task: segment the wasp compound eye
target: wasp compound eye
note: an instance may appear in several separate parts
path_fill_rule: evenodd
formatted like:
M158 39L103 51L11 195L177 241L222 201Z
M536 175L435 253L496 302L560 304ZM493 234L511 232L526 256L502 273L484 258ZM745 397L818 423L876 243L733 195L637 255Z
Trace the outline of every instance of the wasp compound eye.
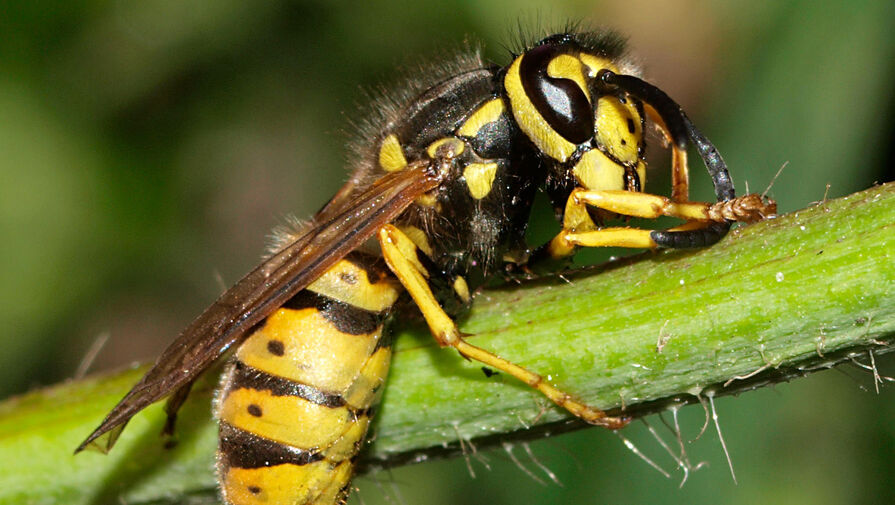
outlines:
M520 78L524 91L537 111L556 132L572 144L581 144L593 136L594 128L594 121L591 103L583 87L583 78L580 61L572 56L561 52L562 47L552 44L545 44L534 48L524 55L520 64Z

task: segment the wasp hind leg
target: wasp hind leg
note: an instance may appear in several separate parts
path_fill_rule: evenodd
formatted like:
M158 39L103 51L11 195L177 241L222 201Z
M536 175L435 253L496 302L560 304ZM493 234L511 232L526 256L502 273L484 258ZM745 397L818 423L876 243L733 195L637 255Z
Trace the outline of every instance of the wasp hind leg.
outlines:
M605 412L575 400L571 395L545 382L542 376L502 358L486 350L471 344L465 340L453 321L444 311L437 301L427 281L428 272L418 259L416 246L403 232L391 225L387 225L380 229L378 237L386 263L409 293L421 311L434 337L441 347L454 347L462 356L503 372L520 380L539 391L556 404L588 423L614 429L621 428L627 424L628 418L607 416Z

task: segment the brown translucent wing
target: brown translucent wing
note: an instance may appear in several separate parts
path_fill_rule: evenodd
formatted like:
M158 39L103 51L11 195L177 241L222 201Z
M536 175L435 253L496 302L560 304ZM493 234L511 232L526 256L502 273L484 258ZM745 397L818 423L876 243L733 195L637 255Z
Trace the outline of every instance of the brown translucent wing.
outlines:
M103 451L110 449L125 423L140 410L188 385L225 352L245 339L249 330L321 275L330 267L373 235L378 228L393 220L419 196L435 187L439 182L423 163L385 176L337 208L328 205L326 214L318 214L309 230L237 282L190 324L162 354L151 369L112 410L95 431L77 448L76 453L90 445Z

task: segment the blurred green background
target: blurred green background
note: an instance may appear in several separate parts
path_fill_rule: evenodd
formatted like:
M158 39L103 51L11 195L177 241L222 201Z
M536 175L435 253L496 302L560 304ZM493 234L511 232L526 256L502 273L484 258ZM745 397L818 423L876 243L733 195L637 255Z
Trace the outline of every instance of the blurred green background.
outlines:
M516 24L558 26L569 18L626 32L647 77L675 98L725 155L739 190L763 191L781 166L787 164L770 193L785 212L893 179L895 48L895 3L888 1L697 2L597 1L392 2L166 1L72 2L4 2L0 11L0 325L0 398L72 377L93 342L109 337L90 370L103 370L155 357L186 322L260 259L269 230L288 215L307 216L319 207L344 181L344 128L357 113L363 90L395 81L395 70L471 40L483 41L487 58L505 64ZM669 480L648 467L608 431L587 430L531 444L532 452L563 484L552 484L521 445L512 453L537 479L524 472L506 451L491 451L467 462L459 460L418 465L359 479L354 503L757 503L892 503L890 459L895 448L895 410L891 388L876 394L867 371L847 367L716 403L739 483L734 485L713 429L686 447L692 463L708 462L679 489L682 474L640 424L622 433L673 474ZM704 422L699 406L680 412L685 438L695 438ZM670 441L672 433L655 417L648 421ZM881 358L877 366L895 373L895 361ZM655 182L668 176L658 165L649 173ZM693 165L694 178L705 183L701 167ZM704 183L695 196L711 198Z

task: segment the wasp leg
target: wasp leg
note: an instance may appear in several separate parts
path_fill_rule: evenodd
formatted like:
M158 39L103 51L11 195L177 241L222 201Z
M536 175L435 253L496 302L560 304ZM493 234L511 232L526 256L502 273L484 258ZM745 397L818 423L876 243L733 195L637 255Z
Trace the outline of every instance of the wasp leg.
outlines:
M539 391L556 404L588 423L614 429L621 428L627 424L628 418L607 416L603 411L589 406L574 399L567 393L545 382L542 376L504 359L486 350L468 343L463 337L452 320L444 311L438 303L428 284L427 278L429 274L417 257L417 248L409 238L397 228L391 225L386 225L379 230L378 238L386 263L409 293L421 311L436 341L443 347L453 347L463 356L513 376Z
M616 74L608 70L602 70L598 79L607 90L620 89L640 99L647 107L647 112L663 128L674 146L673 161L678 166L673 166L673 182L679 186L673 190L673 200L678 201L686 201L685 195L681 194L681 180L675 181L674 177L681 178L686 172L686 159L684 153L688 145L688 139L695 146L713 181L718 200L729 200L735 198L735 191L725 163L717 150L707 138L694 126L678 104L660 89L634 76Z
M672 177L671 200L677 202L685 202L689 201L689 172L686 147L687 143L686 136L682 139L675 137L663 118L655 108L649 104L645 104L645 110L651 121L656 124L663 136L665 141L671 148Z
M173 436L178 412L181 407L188 397L194 381L190 381L176 390L168 399L164 408L166 415L166 420L165 425L162 431L162 436Z
M617 190L595 191L578 188L572 192L567 203L563 223L563 229L547 246L547 252L551 258L557 259L573 255L578 246L591 247L620 247L641 248L668 247L677 248L704 247L717 241L726 233L731 221L752 222L760 220L775 212L776 207L773 201L765 203L759 195L751 194L714 204L699 202L676 202L666 197L644 193ZM668 230L649 230L630 228L609 228L597 229L589 219L587 211L588 206L627 216L655 219L663 215L687 220L686 225Z

